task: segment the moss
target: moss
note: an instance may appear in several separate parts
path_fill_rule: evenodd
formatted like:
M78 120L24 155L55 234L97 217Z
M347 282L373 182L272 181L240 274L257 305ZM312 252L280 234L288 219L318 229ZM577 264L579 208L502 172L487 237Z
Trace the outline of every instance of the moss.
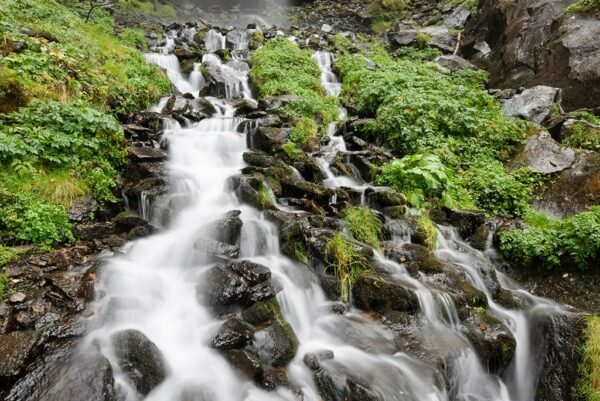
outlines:
M308 263L308 256L307 251L305 246L302 242L298 241L294 241L292 247L293 253L297 260L303 263Z
M282 145L282 149L290 160L292 161L296 161L302 157L302 152L297 146L294 142L288 142Z
M596 316L586 317L586 327L583 333L584 341L581 348L581 360L579 368L580 375L577 385L578 394L587 401L600 401L600 317Z
M417 32L417 43L420 48L424 48L424 47L428 46L431 41L431 36L423 32Z
M262 183L258 191L258 202L262 208L263 209L267 209L273 206L273 202L274 196L271 189L264 183Z
M423 239L424 244L430 249L433 250L437 248L437 241L438 231L435 225L428 216L421 216L417 221L417 230L419 234Z
M302 117L296 121L290 133L290 140L294 143L298 145L307 150L311 150L317 145L318 133L318 128L316 122L312 118Z
M242 318L252 325L261 325L267 323L271 323L279 321L282 321L281 311L278 303L275 298L269 298L269 299L258 302L246 309L242 311Z
M27 249L20 247L8 247L0 245L0 268L18 259Z

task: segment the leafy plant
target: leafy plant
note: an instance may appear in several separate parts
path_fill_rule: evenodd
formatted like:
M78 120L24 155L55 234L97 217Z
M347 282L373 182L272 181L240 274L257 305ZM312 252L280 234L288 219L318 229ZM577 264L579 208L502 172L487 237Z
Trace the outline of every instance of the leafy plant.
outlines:
M316 140L318 137L318 128L316 123L313 119L305 117L301 117L295 124L290 133L290 140L294 143L306 149L311 149L315 144Z
M381 236L383 224L377 215L372 210L364 208L351 207L344 210L343 214L346 227L354 239L379 249L379 241Z
M417 231L420 232L424 239L425 244L429 249L434 250L437 248L438 240L438 231L435 225L428 216L420 216L417 222Z
M563 219L554 220L537 218L529 221L530 225L522 229L500 232L500 248L503 254L508 258L527 267L544 267L548 268L565 267L576 267L582 270L597 266L600 261L600 207L592 207L586 212Z
M336 277L340 280L341 299L345 302L349 301L351 289L354 282L360 273L369 270L369 266L366 257L360 253L355 248L355 244L345 238L342 233L337 233L329 240L326 246L326 254L330 267L334 269Z
M381 173L377 180L378 184L389 185L399 192L404 194L409 202L413 207L420 208L424 206L426 198L439 198L444 206L452 207L455 203L452 194L449 190L453 184L452 172L441 161L438 156L428 153L419 153L406 156L399 160L395 160L381 169Z
M597 126L591 126L581 123L573 123L571 134L562 141L566 146L594 151L600 151L600 124Z
M294 142L288 142L282 145L282 149L286 154L290 160L294 161L299 159L302 155L302 151L298 148Z

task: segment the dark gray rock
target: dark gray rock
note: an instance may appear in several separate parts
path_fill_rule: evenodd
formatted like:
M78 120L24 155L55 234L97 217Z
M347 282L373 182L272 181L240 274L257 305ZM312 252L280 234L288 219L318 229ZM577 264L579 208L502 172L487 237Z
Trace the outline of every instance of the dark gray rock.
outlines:
M147 225L149 223L144 219L136 212L132 210L128 210L120 213L114 218L114 222L117 228L124 231L128 231L134 228L141 226Z
M456 46L456 35L450 32L448 28L440 26L430 26L422 29L419 33L427 35L430 38L428 44L430 46L437 48L445 53L453 53Z
M248 378L257 381L262 377L263 371L263 367L259 358L256 354L249 350L245 349L234 349L226 351L225 355L230 364L237 368Z
M380 313L384 313L391 310L400 311L414 311L418 310L418 302L416 296L410 291L386 278L372 274L362 274L354 282L352 288L352 296L354 304L356 307L366 311L375 311Z
M148 394L161 383L166 379L167 372L164 360L160 351L157 346L153 343L140 331L131 329L118 332L114 334L111 338L115 355L121 368L127 375L129 379L140 394L144 395Z
M229 212L222 218L202 225L199 230L204 233L204 235L216 241L235 246L239 245L241 232L243 223L239 216L242 212L235 210Z
M82 223L90 221L93 217L94 213L99 209L99 203L90 196L84 196L75 200L68 212L69 219L74 222L78 223Z
M163 161L167 159L168 155L164 150L158 148L148 147L129 147L129 156L132 160L137 161L142 161L146 162L151 161Z
M520 148L510 164L511 168L527 167L534 171L546 174L550 174L562 171L572 166L575 161L575 153L572 149L559 145L546 131L542 131L537 134L528 137Z
M271 273L270 269L265 266L255 263L248 261L244 260L242 261L233 261L228 264L228 267L233 271L242 277L248 284L253 286L265 282L271 278Z
M452 13L445 17L442 24L447 27L453 29L462 29L465 25L471 16L471 11L466 8L462 6L457 6L452 12Z
M202 238L194 243L194 249L221 259L225 259L236 258L239 256L240 249L238 245L232 245L211 239L207 238Z
M199 294L206 293L208 305L217 309L223 309L234 305L242 300L247 292L248 288L247 284L237 275L229 269L221 265L217 265L210 270L204 281L206 288L198 287Z
M232 317L222 324L217 335L213 340L211 345L215 348L223 350L236 349L245 347L250 341L254 334L254 328L250 325L239 318L235 317Z

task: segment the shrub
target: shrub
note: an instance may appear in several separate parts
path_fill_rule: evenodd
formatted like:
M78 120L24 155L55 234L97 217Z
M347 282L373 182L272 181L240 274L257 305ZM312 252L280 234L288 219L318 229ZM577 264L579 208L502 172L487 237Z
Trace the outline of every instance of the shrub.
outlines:
M126 28L121 31L119 36L122 42L127 45L131 47L136 48L143 51L147 51L148 47L144 32L138 29L130 28Z
M572 127L572 131L570 135L561 142L566 145L566 146L594 151L600 151L600 124L596 127L591 126L581 123L575 123Z
M345 238L342 233L337 233L329 240L326 246L326 254L330 267L334 269L336 277L340 280L341 299L345 302L349 301L352 286L359 274L369 269L367 259L355 249L355 244Z
M426 198L434 198L441 199L441 204L450 207L455 204L452 194L453 179L451 170L444 165L436 155L425 153L417 153L419 154L409 155L399 160L395 160L383 167L377 181L379 184L390 185L399 192L403 193L409 202L413 207L420 208L424 206Z
M286 154L290 160L295 161L299 159L302 155L302 151L298 148L294 142L288 142L284 144L283 143L282 148L283 150Z
M556 220L548 220L536 219L535 225L531 220L529 226L523 229L500 232L500 249L505 256L527 267L542 267L551 268L562 267L577 267L582 270L597 266L600 261L600 207L592 207L586 212L567 218Z
M375 248L379 248L379 241L381 236L383 224L377 215L371 210L364 208L358 208L352 207L344 210L343 214L346 227L354 239L355 239L371 246Z
M290 94L297 95L300 99L294 100L285 106L283 111L295 117L306 117L314 119L321 116L325 122L335 121L339 113L337 99L326 95L320 81L320 69L308 51L301 50L296 44L284 38L278 38L270 41L258 50L251 59L251 71L250 75L253 81L259 89L259 98L265 98L271 96L285 95Z

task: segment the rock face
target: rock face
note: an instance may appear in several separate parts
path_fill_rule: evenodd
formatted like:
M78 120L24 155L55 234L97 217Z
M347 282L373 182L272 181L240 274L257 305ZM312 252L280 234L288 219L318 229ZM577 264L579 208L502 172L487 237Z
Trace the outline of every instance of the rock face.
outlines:
M527 167L534 171L546 174L556 173L564 170L572 166L575 160L575 152L571 149L560 145L552 138L548 132L543 131L535 135L528 137L511 163L511 167L515 168L522 167Z
M561 172L559 175L546 190L542 195L540 199L534 202L534 206L538 209L546 212L553 216L559 217L571 215L585 211L589 206L600 205L600 154L593 152L580 152L576 157L575 161L571 167Z
M166 378L166 367L159 349L144 334L137 330L126 330L114 334L112 338L115 355L121 368L127 375L134 386L142 395L147 395Z
M503 111L505 115L525 119L541 125L551 114L554 104L559 101L560 89L541 85L526 90L510 99L506 100L503 104Z
M31 332L17 331L8 334L0 335L0 377L7 378L18 375L25 367L26 363L32 359L35 355L36 349L38 349L40 344L40 334L37 332Z
M480 10L466 25L466 39L463 48L463 53L476 64L490 70L491 87L510 88L525 86L546 85L562 88L564 105L568 110L584 107L595 107L600 105L600 41L592 39L600 37L600 20L592 16L564 13L564 9L576 0L527 0L515 2L508 2L500 0L487 0L480 3Z

